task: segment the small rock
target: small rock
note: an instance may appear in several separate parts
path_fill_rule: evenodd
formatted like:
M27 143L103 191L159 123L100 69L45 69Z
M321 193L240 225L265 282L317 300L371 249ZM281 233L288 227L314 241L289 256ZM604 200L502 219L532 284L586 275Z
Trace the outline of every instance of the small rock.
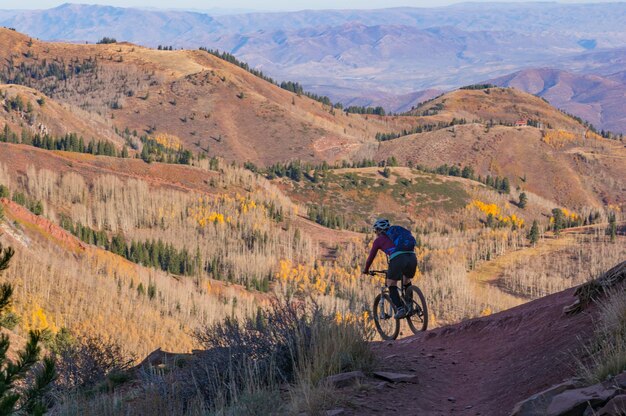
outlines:
M336 408L338 409L334 409L326 411L325 415L328 416L336 416L343 415L345 412L343 408Z
M527 399L517 404L512 411L511 416L544 416L547 408L554 397L559 394L570 389L576 388L577 386L573 380L569 380L562 383L551 387L545 390L535 394Z
M352 372L342 373L330 376L325 379L325 382L337 388L346 387L353 384L359 380L365 378L364 372L359 371L354 371Z
M414 374L405 374L379 371L373 373L374 376L390 382L396 383L403 382L417 382L417 376Z
M427 357L430 358L435 358L435 355L433 354L428 354Z
M388 386L390 384L387 382L383 381L374 385L373 388L377 390L381 390Z
M448 397L447 400L451 402L456 402L456 398L452 397Z
M626 389L626 372L623 372L615 377L613 381L615 386L621 389Z
M598 416L620 416L625 414L626 410L626 394L622 394L616 396L608 402L605 406L601 408L596 412L592 413L593 415Z
M555 396L548 407L546 416L573 416L582 414L589 404L595 408L605 403L611 399L617 394L617 390L612 388L605 388L602 384L597 384L592 386L566 391Z
M468 410L474 407L472 405L468 405L464 407L466 408L464 409Z

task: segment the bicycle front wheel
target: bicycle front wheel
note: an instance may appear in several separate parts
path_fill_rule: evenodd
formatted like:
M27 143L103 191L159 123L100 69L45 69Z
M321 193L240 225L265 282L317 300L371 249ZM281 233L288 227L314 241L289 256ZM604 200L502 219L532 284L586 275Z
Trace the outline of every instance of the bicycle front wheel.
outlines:
M413 333L416 334L422 331L426 331L428 326L428 310L425 298L420 289L416 286L411 286L409 289L411 292L412 305L411 312L406 318L409 326Z
M400 326L399 320L395 319L394 316L396 313L396 308L388 294L378 294L375 299L373 307L374 322L377 330L382 338L385 340L395 340L399 334Z

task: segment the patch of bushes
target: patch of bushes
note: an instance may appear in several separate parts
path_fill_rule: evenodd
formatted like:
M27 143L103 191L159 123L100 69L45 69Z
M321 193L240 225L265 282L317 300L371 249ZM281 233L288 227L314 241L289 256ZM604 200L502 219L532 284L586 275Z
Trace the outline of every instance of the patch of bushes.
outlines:
M195 336L204 349L189 356L163 358L163 364L156 367L143 367L135 371L137 378L117 391L88 394L84 389L66 397L60 409L62 414L116 414L139 415L149 414L198 415L214 414L218 415L317 414L335 404L336 399L324 381L327 376L341 372L358 370L369 371L375 367L375 358L368 344L373 335L370 327L359 319L336 319L334 314L326 312L314 305L306 306L303 302L274 300L270 305L259 309L254 316L244 319L229 317L221 322L197 329Z

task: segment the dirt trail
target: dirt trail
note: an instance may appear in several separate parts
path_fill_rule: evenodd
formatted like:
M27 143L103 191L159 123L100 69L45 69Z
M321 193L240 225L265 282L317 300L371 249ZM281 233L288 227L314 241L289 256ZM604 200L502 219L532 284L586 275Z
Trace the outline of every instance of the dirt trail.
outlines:
M373 348L382 360L383 367L389 371L418 374L417 384L396 384L377 389L365 389L352 392L348 400L351 404L346 414L353 415L395 414L408 415L484 415L491 416L508 415L516 403L539 391L574 375L573 357L581 339L587 338L593 330L591 308L579 315L567 316L562 312L564 306L573 302L573 288L497 314L444 327L395 342L376 343Z

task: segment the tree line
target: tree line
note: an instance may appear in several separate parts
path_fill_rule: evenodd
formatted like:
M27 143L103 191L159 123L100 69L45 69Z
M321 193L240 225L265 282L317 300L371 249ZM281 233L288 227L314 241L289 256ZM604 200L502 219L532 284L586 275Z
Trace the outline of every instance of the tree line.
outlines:
M375 137L377 141L386 141L413 134L416 134L426 132L430 132L450 127L456 125L460 125L467 124L467 120L462 118L460 119L454 118L449 122L442 122L419 125L411 129L405 129L400 132L380 133L382 132L376 133Z
M97 69L97 59L89 57L82 60L73 59L66 63L64 59L57 59L50 61L46 59L36 60L31 62L23 61L17 64L12 57L7 60L7 64L0 69L0 83L24 85L31 87L33 86L31 81L37 81L52 77L59 81L65 81L74 76L86 73L94 73ZM47 95L51 95L57 88L55 84L51 84L42 88L42 92Z
M27 197L24 193L15 191L12 196L10 191L8 187L4 185L0 184L0 198L11 198L12 201L24 207L30 211L34 214L38 216L43 214L43 205L42 201L37 200L33 199Z
M60 226L75 236L85 243L97 246L120 256L134 263L162 270L174 274L188 276L196 274L202 263L199 252L192 256L187 249L178 250L170 243L163 243L160 239L141 242L133 241L129 243L122 234L116 234L111 237L103 230L95 230L80 223L74 223L69 217L61 216Z
M69 133L61 137L54 137L48 134L42 135L38 133L34 134L24 128L19 136L6 124L0 134L0 142L28 145L46 150L55 150L121 158L130 158L128 146L123 146L122 150L117 149L113 143L107 140L91 140L87 142L75 133ZM140 139L143 144L141 152L136 156L148 163L155 162L190 165L194 156L191 151L181 147L177 149L168 148L147 135L143 135Z
M118 150L110 141L102 140L85 142L84 138L74 133L69 133L61 137L54 137L48 134L40 135L39 133L33 134L28 129L23 129L20 136L13 132L6 123L0 134L0 142L28 145L46 150L54 150L83 153L97 155L125 158L129 157L128 148L125 146L122 150Z

